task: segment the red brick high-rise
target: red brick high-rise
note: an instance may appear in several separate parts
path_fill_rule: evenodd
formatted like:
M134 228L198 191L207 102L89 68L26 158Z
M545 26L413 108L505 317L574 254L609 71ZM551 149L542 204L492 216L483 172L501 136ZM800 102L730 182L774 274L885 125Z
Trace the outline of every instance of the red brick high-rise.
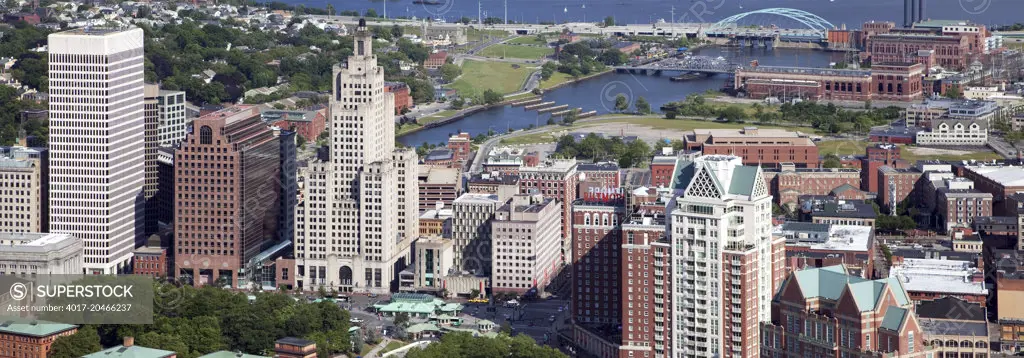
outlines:
M227 281L219 283L239 288L239 270L244 268L244 264L273 242L277 232L280 186L280 140L262 121L259 108L255 106L234 106L194 119L191 131L175 153L176 188L175 211L175 276L190 275L195 285L211 284L222 278Z

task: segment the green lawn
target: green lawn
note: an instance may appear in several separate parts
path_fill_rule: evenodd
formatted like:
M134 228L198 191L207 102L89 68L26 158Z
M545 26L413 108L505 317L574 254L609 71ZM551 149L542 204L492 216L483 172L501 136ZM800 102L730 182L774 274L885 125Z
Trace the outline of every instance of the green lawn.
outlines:
M541 81L540 88L546 90L571 80L574 78L571 75L560 72L555 72L549 79Z
M506 97L505 100L520 101L528 100L530 99L539 98L539 96L532 94L534 93L526 92L528 93L523 93L512 96Z
M994 152L987 150L972 151L964 155L946 154L925 155L916 153L915 150L919 151L925 149L912 146L901 146L900 157L912 163L921 160L935 160L948 161L971 160L981 160L1003 159L1001 156ZM852 155L864 155L866 148L875 144L866 141L844 140L835 140L831 141L823 141L817 143L820 155L835 154L839 156Z
M379 354L383 354L394 350L402 347L408 344L408 343L403 342L399 341L390 341L380 352Z
M508 32L500 30L480 30L472 28L467 30L467 41L481 41L489 35L493 38L497 37L502 38L506 37L510 34Z
M449 117L457 113L459 110L450 109L448 110L443 110L433 114L419 118L418 118L417 122L422 125L425 125L435 121L441 120Z
M549 43L546 41L542 41L537 38L534 34L533 36L523 36L507 41L506 44L517 45L528 45L545 46Z
M750 126L756 126L763 129L775 129L796 130L806 132L814 129L808 128L797 128L780 126L764 125L757 125L746 123L723 123L719 122L685 119L666 119L659 115L651 115L649 116L639 116L627 119L615 119L606 121L592 122L584 123L587 125L609 123L627 123L646 126L656 129L689 130L698 129L738 129ZM604 115L594 118L617 116L623 116L621 115Z
M472 97L478 95L482 95L485 90L490 88L502 94L506 94L519 91L528 76L533 72L536 68L519 65L519 68L513 68L513 64L508 63L496 62L472 61L464 61L462 76L451 85L462 97Z
M485 48L478 53L480 56L496 58L539 59L554 53L553 49L547 47L531 46L526 46L499 44L495 44Z
M534 144L555 142L557 139L549 132L542 133L538 133L503 139L500 141L504 145L511 145ZM551 131L564 129L563 127L557 127L557 129Z

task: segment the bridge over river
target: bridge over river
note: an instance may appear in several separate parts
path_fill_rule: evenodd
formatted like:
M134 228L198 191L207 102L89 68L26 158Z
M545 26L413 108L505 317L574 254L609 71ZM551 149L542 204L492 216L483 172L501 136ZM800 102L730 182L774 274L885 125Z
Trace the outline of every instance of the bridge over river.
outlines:
M679 58L668 58L663 60L645 64L636 65L617 66L613 68L618 72L640 73L665 71L688 72L710 74L730 74L735 72L741 65L732 62L722 57L698 56L688 56Z

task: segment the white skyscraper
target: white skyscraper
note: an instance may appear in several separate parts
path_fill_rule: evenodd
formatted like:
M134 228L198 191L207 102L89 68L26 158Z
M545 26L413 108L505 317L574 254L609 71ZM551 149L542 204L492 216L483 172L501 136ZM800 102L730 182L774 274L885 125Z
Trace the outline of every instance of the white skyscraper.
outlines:
M112 274L121 271L129 262L136 245L142 241L144 165L144 80L143 33L141 29L82 28L49 35L49 69L50 219L50 231L54 233L68 233L84 241L84 270L88 273Z
M781 281L785 244L784 238L773 238L771 221L772 205L767 185L759 166L743 166L741 157L709 154L684 163L672 186L679 189L672 213L673 306L672 313L675 324L672 357L759 357L759 323L770 320L770 303L775 289Z
M306 290L315 290L322 286L345 292L390 292L399 272L408 264L410 243L418 233L416 218L418 190L416 185L409 185L411 178L416 178L415 152L394 149L394 94L384 91L384 73L372 51L372 35L361 20L354 36L354 54L344 66L335 66L328 125L330 136L328 157L311 163L305 173L306 193L304 201L297 207L295 241L297 285Z

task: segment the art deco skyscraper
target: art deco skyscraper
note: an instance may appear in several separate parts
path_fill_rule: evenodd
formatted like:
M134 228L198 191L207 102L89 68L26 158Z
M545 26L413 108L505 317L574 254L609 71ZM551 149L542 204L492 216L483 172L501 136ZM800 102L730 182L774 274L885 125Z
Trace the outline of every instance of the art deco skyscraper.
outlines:
M395 150L394 95L384 90L384 73L372 51L373 39L363 20L354 33L354 53L343 66L335 66L329 109L329 124L330 138L327 156L311 163L304 174L306 193L296 212L295 246L297 286L305 290L315 290L322 286L344 292L367 292L388 293L397 282L397 275L407 264L410 243L418 231L418 224L411 210L416 210L417 186L408 184L410 178L416 178L416 156L407 149Z
M144 166L144 66L143 31L137 28L119 29L87 27L49 35L49 94L50 190L50 232L70 234L84 241L84 270L91 274L108 274L120 272L128 264L137 245L142 242Z

